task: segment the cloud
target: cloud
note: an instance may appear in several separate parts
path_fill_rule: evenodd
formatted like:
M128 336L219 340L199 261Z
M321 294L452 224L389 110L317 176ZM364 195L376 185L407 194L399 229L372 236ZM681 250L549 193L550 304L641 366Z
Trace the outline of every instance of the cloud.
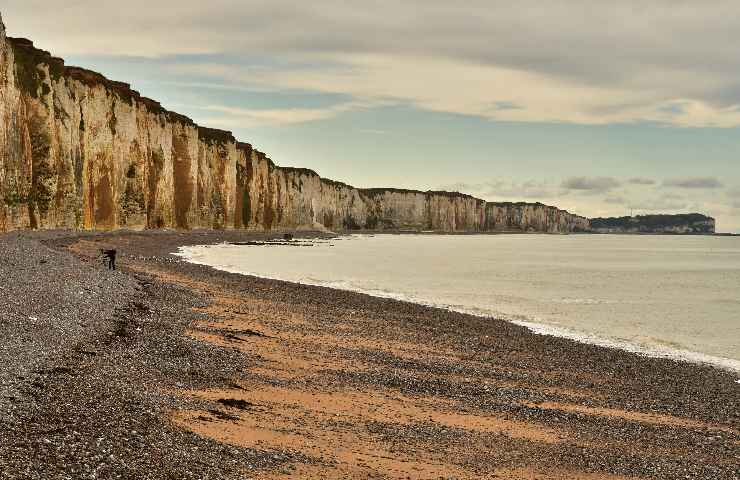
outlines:
M683 200L684 196L675 192L667 191L663 193L662 192L661 197L665 199L678 200Z
M688 105L685 101L672 101L665 104L657 108L658 111L672 115L680 115L686 113Z
M333 65L307 69L304 64L298 68L282 65L278 67L254 69L237 65L206 64L178 65L181 72L188 68L192 74L212 73L214 81L245 82L259 89L296 90L348 95L358 99L394 101L426 110L471 115L498 121L568 123L598 125L617 123L651 122L665 125L729 127L740 124L740 112L734 107L718 107L697 99L685 99L686 109L682 115L669 114L659 108L666 99L650 98L647 91L634 92L617 85L607 86L584 84L571 79L552 78L540 73L513 69L496 65L481 65L443 57L340 53L321 57L320 61Z
M653 185L657 182L656 181L650 178L642 177L633 177L629 179L628 178L627 183L635 185Z
M715 189L723 187L723 184L717 179L713 177L688 177L684 178L679 178L664 180L663 186L690 189Z
M491 110L517 110L525 108L513 102L507 101L497 101L492 105Z
M561 189L546 181L531 180L516 180L508 178L494 179L478 183L470 183L460 182L451 184L441 185L436 188L437 190L456 191L469 194L480 197L486 200L497 201L521 200L538 201L557 198L565 193Z
M706 201L701 201L697 198L693 198L693 204L688 201L682 196L669 191L654 195L644 196L638 195L630 199L627 203L630 209L646 212L676 213L688 210L707 210Z
M391 135L396 133L388 130L378 129L361 128L363 129L358 129L360 132L369 134L378 135Z
M561 184L562 187L569 190L592 191L607 191L621 185L619 181L611 177L568 177Z
M370 104L358 102L346 102L323 108L293 108L271 109L248 109L219 105L208 105L199 109L218 114L218 116L207 117L202 121L209 125L230 128L246 128L258 126L279 126L328 119L340 114L355 110L369 108Z
M729 199L730 204L735 210L740 210L740 191L740 187L733 187L726 190L726 195ZM740 211L739 212L736 213L740 213Z
M210 72L209 83L266 88L288 88L347 94L362 102L388 98L420 108L508 121L596 124L647 122L688 127L707 126L730 127L740 125L740 60L734 47L740 40L740 4L736 2L672 2L667 0L614 2L581 0L561 2L469 0L464 7L441 0L394 0L297 2L290 0L197 1L178 0L110 2L60 2L52 9L48 0L5 0L3 14L12 35L33 37L39 45L62 55L138 55L162 60L174 55L222 56L224 60L198 60L186 66L195 74ZM256 57L282 60L250 68L250 61Z
M604 198L604 202L608 204L623 205L627 203L628 201L624 197L620 196L610 196Z
M650 199L643 199L631 202L628 205L630 209L641 211L671 213L684 210L689 206L686 202L675 201L659 198L652 198Z

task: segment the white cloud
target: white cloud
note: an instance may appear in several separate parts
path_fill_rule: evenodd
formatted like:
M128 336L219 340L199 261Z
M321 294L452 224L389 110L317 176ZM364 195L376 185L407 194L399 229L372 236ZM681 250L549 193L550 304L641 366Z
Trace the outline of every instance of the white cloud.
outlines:
M637 185L653 185L657 182L656 181L650 178L642 177L633 177L629 179L626 181L630 184Z
M664 181L664 186L689 189L715 189L720 188L724 185L716 178L712 177L687 177L683 178L675 178Z
M609 196L604 199L604 202L608 204L623 205L627 204L628 202L629 201L622 196Z
M737 209L737 215L740 215L740 187L731 188L726 192L730 202L730 205L735 209Z
M228 128L247 128L259 126L279 126L313 121L331 118L341 113L371 107L369 103L355 102L347 102L323 108L299 108L249 109L219 105L211 105L199 108L208 112L215 112L218 116L207 117L203 120L205 124Z
M569 190L592 191L607 191L619 186L621 182L614 178L610 177L570 177L563 180L561 184L562 187Z
M39 45L61 54L144 55L178 63L183 60L170 55L215 54L217 58L196 58L187 68L195 74L211 73L215 84L281 89L287 88L347 94L362 102L392 99L430 110L475 115L496 120L597 124L651 122L689 127L710 126L728 127L740 125L740 62L735 46L740 40L740 4L736 2L598 1L549 2L472 0L462 5L439 0L345 2L340 0L310 2L245 0L238 2L225 0L199 1L60 2L52 9L48 0L7 0L2 9L12 34L33 37ZM272 60L255 69L248 64L254 56Z
M437 190L455 191L470 194L491 201L510 201L514 200L531 201L550 201L558 198L567 193L555 185L547 181L531 180L517 180L509 178L497 178L478 183L466 183L462 182L438 186Z
M348 95L364 101L392 101L411 104L421 109L478 116L492 120L530 122L562 122L580 124L597 124L651 122L689 127L711 126L728 127L740 124L740 112L736 105L717 107L700 100L682 99L680 111L669 108L677 101L665 97L665 92L631 90L621 85L605 86L541 73L442 57L364 54L339 54L314 56L320 66L314 68L282 66L271 68L252 68L233 64L203 63L176 66L177 71L198 74L208 73L219 79L224 78L236 84L247 84L260 89L299 90Z
M628 208L641 212L675 213L684 211L689 207L689 203L668 199L661 197L652 197L654 198L640 199L638 198L633 200L628 203Z

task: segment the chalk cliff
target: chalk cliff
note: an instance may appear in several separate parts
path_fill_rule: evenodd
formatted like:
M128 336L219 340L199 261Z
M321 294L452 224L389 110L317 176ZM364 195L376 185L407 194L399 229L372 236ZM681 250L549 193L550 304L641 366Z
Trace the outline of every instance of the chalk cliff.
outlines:
M113 81L88 70L65 66L64 61L34 47L30 40L7 38L0 18L0 231L29 228L113 229L118 228L241 228L257 230L323 228L334 230L431 230L449 232L517 231L568 232L589 230L589 220L548 205L520 203L489 203L460 193L411 191L395 189L360 189L320 177L312 170L280 167L249 144L237 142L230 132L200 127L187 117L168 110L130 88L128 84Z

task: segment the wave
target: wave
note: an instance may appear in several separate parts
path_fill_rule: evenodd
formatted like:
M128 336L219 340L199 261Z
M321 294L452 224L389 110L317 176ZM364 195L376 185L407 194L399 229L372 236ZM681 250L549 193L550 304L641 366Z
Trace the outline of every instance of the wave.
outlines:
M193 264L205 265L221 271L253 277L336 289L369 295L374 297L390 299L487 318L501 319L526 328L535 334L569 339L581 343L623 350L647 357L673 359L698 364L706 364L728 371L740 373L740 361L657 344L640 344L617 338L608 338L536 321L522 315L515 315L474 307L444 303L416 297L412 295L379 288L369 288L356 285L351 282L339 280L323 280L310 277L302 277L297 279L281 277L280 275L267 275L242 269L235 265L221 265L199 260L197 249L209 246L180 247L178 252L174 254ZM593 299L560 299L560 301L578 303L602 303Z

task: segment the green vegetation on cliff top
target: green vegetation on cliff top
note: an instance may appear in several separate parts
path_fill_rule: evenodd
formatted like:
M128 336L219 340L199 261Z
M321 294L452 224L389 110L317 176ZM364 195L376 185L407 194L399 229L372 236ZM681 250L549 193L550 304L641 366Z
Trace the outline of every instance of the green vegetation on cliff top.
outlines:
M712 233L713 229L714 219L705 215L696 213L688 214L661 214L617 217L607 218L597 218L591 219L591 226L593 230L605 229L609 229L645 231L657 231L674 228L691 227L696 233Z

